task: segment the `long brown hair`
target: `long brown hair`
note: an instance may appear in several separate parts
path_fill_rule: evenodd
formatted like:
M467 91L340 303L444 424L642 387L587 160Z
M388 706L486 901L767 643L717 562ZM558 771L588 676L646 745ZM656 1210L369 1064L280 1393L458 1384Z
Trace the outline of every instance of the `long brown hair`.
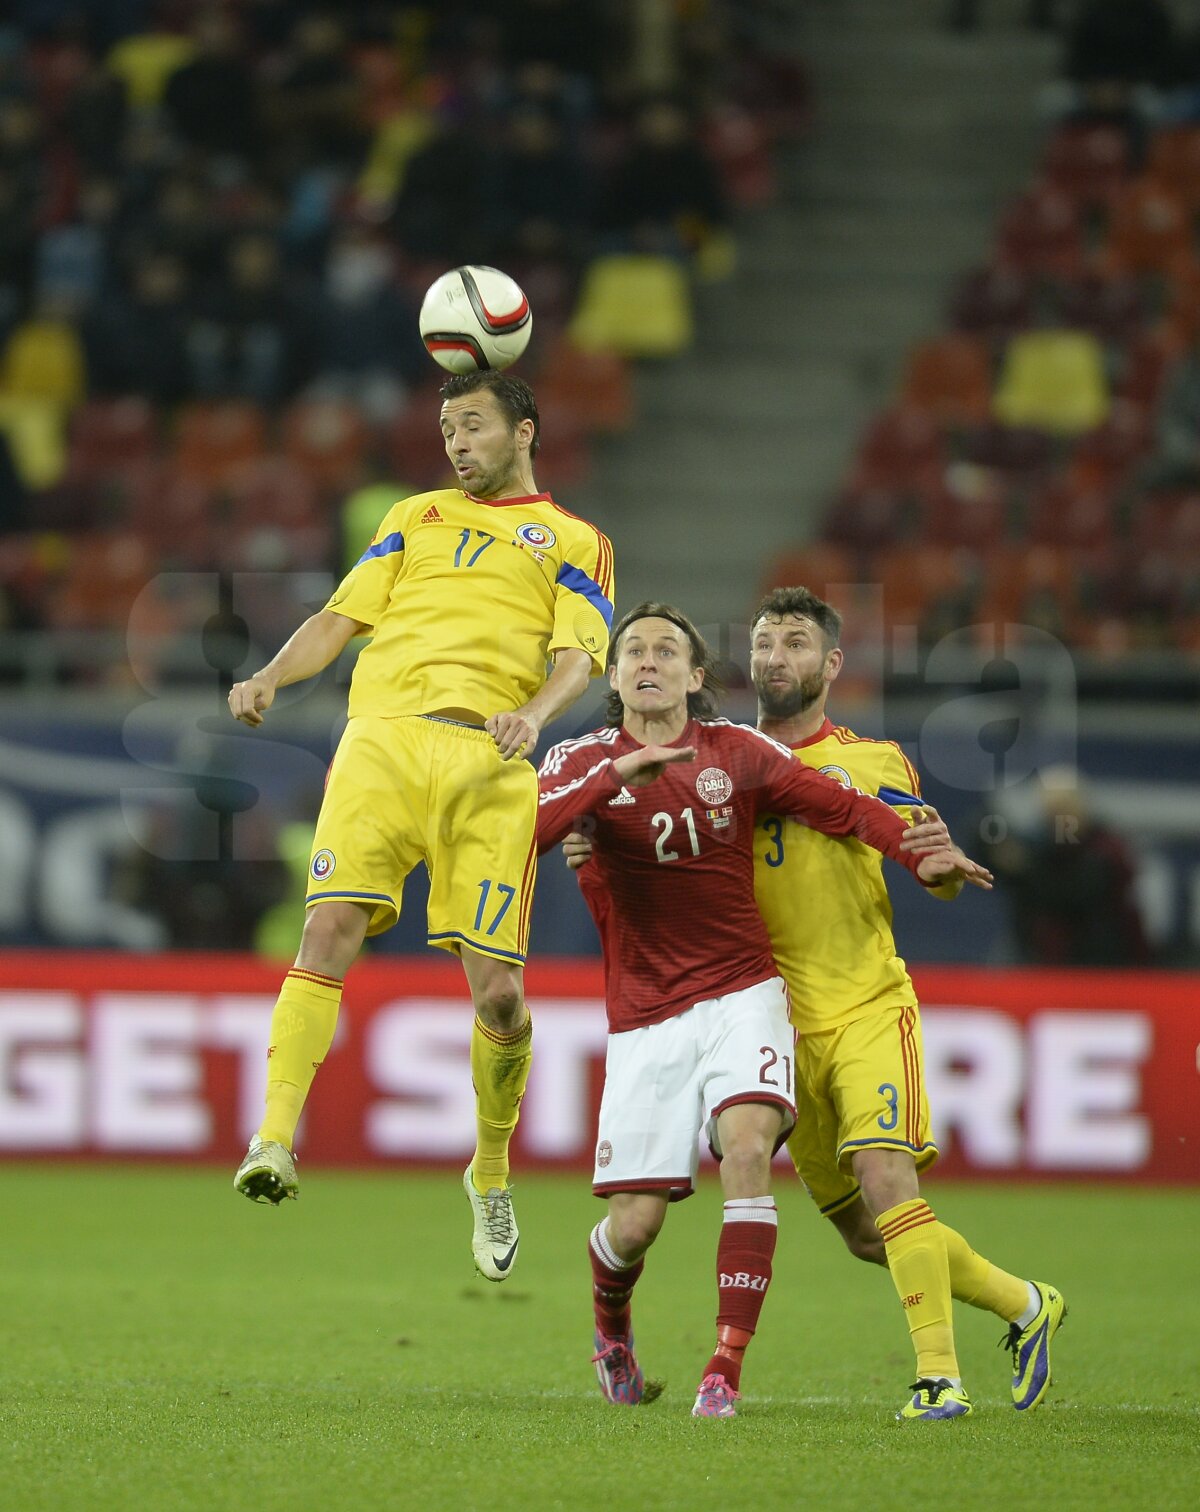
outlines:
M693 622L680 610L671 605L654 601L647 601L626 612L610 634L607 667L615 665L621 640L632 623L645 618L660 618L669 621L683 632L689 644L692 669L703 669L704 681L697 692L687 694L687 710L690 719L711 719L717 714L724 686L715 657ZM619 692L613 688L608 695L606 705L606 724L615 729L623 724L624 708Z

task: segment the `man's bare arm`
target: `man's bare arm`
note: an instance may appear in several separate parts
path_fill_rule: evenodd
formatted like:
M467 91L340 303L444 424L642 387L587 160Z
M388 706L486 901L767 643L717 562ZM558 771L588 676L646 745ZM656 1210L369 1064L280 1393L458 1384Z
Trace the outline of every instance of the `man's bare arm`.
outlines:
M248 679L234 684L228 696L229 709L235 718L251 726L261 725L278 689L314 676L335 660L353 637L369 627L331 610L321 610L303 623L268 664Z
M484 726L495 741L501 757L506 760L516 756L532 757L542 728L577 701L587 687L591 670L591 658L584 650L567 647L556 652L551 674L536 694L518 710L490 715Z

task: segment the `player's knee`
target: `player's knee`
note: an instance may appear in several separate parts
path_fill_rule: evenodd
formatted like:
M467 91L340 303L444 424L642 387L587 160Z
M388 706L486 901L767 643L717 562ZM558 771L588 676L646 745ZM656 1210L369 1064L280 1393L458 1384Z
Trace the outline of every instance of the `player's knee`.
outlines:
M753 1196L768 1190L773 1140L755 1135L747 1135L732 1142L723 1152L721 1162L721 1177L726 1188L747 1191L753 1187Z
M609 1221L614 1247L622 1257L640 1256L652 1245L661 1229L663 1219L655 1212L635 1208L627 1211L611 1213Z
M490 977L473 990L475 1011L486 1026L500 1033L510 1033L520 1028L524 1015L524 999L520 981L513 975L506 973Z

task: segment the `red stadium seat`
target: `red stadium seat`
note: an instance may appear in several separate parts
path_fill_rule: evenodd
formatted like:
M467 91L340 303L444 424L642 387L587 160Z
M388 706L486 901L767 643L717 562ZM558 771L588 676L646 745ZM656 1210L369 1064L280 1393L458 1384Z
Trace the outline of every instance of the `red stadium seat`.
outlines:
M1127 133L1118 127L1105 125L1068 125L1059 129L1047 142L1041 165L1045 182L1080 206L1089 208L1105 206L1122 191L1130 176L1130 155Z
M1193 233L1187 208L1182 200L1155 180L1144 178L1133 183L1113 202L1103 260L1111 270L1127 274L1163 272L1178 260L1195 253Z
M456 486L456 476L446 454L438 423L440 400L436 386L414 391L409 402L391 423L386 440L391 468L395 476L408 480L416 490Z
M180 473L203 481L216 482L224 479L237 467L262 454L266 445L266 418L261 408L248 402L228 401L224 402L196 402L185 405L177 412L173 454L174 465Z
M137 533L127 531L77 536L72 542L70 562L62 580L47 602L51 627L60 630L95 630L125 627L134 602L158 572L158 564L145 539Z
M1033 543L1067 547L1090 547L1110 544L1114 536L1116 513L1112 491L1102 486L1078 487L1062 477L1053 480L1038 492L1030 502L1026 533Z
M1078 211L1071 198L1053 187L1037 186L1015 199L1003 213L997 235L997 261L1000 266L1028 274L1068 278L1076 277L1085 267L1084 240Z
M581 427L589 432L614 433L625 430L632 420L633 400L628 364L616 353L604 351L583 352L574 347L564 336L554 343L538 371L538 386L553 395L556 405L572 413Z
M1002 480L983 469L960 466L949 469L947 481L926 501L923 538L945 547L967 547L977 551L998 544L1007 532L1009 508L1007 494Z
M1160 551L1170 554L1179 565L1189 571L1194 581L1200 581L1200 489L1166 491L1140 497L1130 514L1130 539L1140 552Z
M768 562L760 587L763 596L779 586L806 586L822 597L827 597L841 587L863 581L863 575L853 552L826 541L819 541L791 549Z
M305 470L314 484L329 491L344 491L355 485L370 438L369 429L360 411L345 401L330 399L311 399L297 401L285 412L281 427L281 442L284 453L293 463Z
M227 499L232 521L299 529L322 523L323 515L319 512L317 489L310 471L290 456L266 455L242 464L228 476L222 490Z
M910 405L899 404L882 411L870 424L859 446L855 477L872 486L894 486L910 483L918 484L943 465L945 448L940 430L929 414Z
M1123 355L1116 378L1115 392L1118 397L1143 410L1153 409L1161 396L1164 384L1171 370L1184 353L1185 343L1179 333L1169 327L1161 326L1143 332L1133 341Z
M157 418L150 401L137 395L106 399L91 399L80 405L72 414L69 435L69 473L73 476L104 477L152 456L157 448Z
M919 345L911 354L902 387L901 401L941 422L951 424L969 424L985 420L990 412L992 382L989 356L986 344L977 338L963 335L949 335Z
M1163 321L1168 330L1184 344L1193 344L1200 335L1200 260L1187 256L1171 264L1166 274L1166 307L1163 313Z
M826 519L823 534L832 543L851 550L870 550L912 538L918 533L923 510L922 499L911 490L902 487L870 486L858 488L852 483L842 489Z
M577 411L551 400L539 405L540 447L534 466L539 488L565 496L587 476L590 459Z
M1127 476L1134 465L1150 446L1152 430L1148 412L1143 407L1124 400L1115 402L1105 423L1081 438L1070 457L1065 476L1071 485L1080 490L1113 487Z
M1190 125L1157 130L1150 139L1147 166L1147 177L1167 190L1194 211L1200 209L1200 126Z
M919 545L895 546L875 555L871 564L873 576L883 589L883 615L889 625L918 625L931 605L939 599L968 594L972 588L974 560L971 553L955 548L924 543Z
M1030 547L1004 547L991 550L983 560L985 588L979 607L981 623L1035 623L1050 629L1066 627L1078 610L1076 601L1078 557L1073 550L1046 545Z

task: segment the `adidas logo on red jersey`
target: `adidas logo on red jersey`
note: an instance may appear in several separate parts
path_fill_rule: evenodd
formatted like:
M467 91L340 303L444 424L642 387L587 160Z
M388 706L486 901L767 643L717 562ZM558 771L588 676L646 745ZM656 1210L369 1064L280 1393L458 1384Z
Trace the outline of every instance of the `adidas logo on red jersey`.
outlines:
M635 796L623 787L621 791L616 797L609 800L607 806L615 806L631 804L636 802Z
M436 506L434 505L429 507L421 517L419 523L442 523L442 517Z

